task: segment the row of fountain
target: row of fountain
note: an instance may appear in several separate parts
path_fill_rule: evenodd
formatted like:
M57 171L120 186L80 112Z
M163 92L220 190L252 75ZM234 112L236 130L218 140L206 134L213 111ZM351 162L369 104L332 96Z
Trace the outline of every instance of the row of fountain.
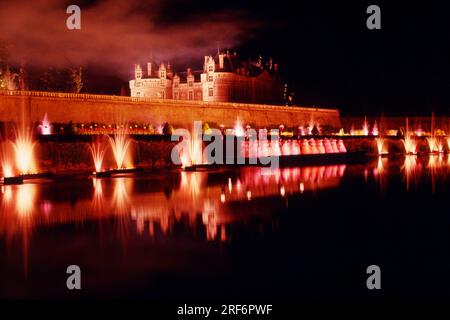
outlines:
M36 141L33 136L33 130L29 127L23 126L15 130L15 140L10 140L4 139L1 143L0 156L4 183L22 183L24 177L31 177L38 174L35 152ZM116 132L113 136L104 136L96 137L89 147L92 157L95 169L94 174L105 172L103 166L103 161L109 147L111 149L115 160L116 166L115 170L119 170L129 168L131 161L131 156L128 151L132 141L126 130L122 128Z
M275 156L293 156L300 155L345 153L347 150L342 139L337 136L333 138L318 138L280 139L280 135L277 131L278 138L274 139L252 139L248 135L249 130L244 130L241 122L237 121L233 130L232 134L238 137L246 137L241 141L240 150L240 156L247 158L257 158ZM1 142L0 154L4 183L20 183L26 177L37 173L37 164L35 158L35 141L32 128L23 124L15 130L15 140L5 140ZM97 136L89 147L95 169L94 174L100 177L109 175L116 170L130 169L132 162L131 155L129 151L132 140L126 126L118 126L113 136ZM183 168L197 164L205 163L203 153L203 142L201 137L192 136L185 147L178 150ZM434 120L432 126L431 136L426 137L431 153L443 153L446 145L450 151L450 137L440 136L435 135ZM405 132L402 140L406 154L417 154L417 148L416 133L409 128L408 118ZM385 146L386 137L380 134L376 122L371 133L375 136L379 156L387 153ZM103 166L105 155L110 149L115 159L116 167L107 171ZM46 116L39 127L41 134L51 134L51 125ZM365 134L369 134L367 121L365 121ZM258 132L267 134L267 130L262 129Z
M242 156L249 158L255 157L284 156L300 155L321 154L344 153L347 151L342 139L330 139L326 138L322 139L309 138L311 139L293 140L278 140L272 141L262 140L264 141L256 140L243 141L241 147Z
M434 130L434 122L432 119L432 127L430 135L425 137L427 142L430 153L444 153L446 145L449 152L450 150L450 136L439 136L434 133L438 130ZM410 155L414 155L418 153L418 143L416 139L422 137L422 134L410 129L409 124L408 117L406 120L406 128L403 139L401 140L404 146L405 154ZM385 142L387 138L380 136L375 139L377 146L377 150L379 155L383 155L388 153L385 147Z

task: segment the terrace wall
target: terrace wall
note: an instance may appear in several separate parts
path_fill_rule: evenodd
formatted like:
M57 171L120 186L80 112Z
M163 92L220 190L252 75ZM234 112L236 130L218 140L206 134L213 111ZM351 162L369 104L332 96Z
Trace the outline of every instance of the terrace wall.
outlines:
M107 124L112 124L126 121L159 125L167 121L175 127L191 128L194 120L201 120L209 123L210 127L216 127L222 124L228 127L233 127L237 118L240 118L243 124L249 124L254 127L276 128L282 123L288 128L295 128L301 125L306 125L312 120L323 126L335 128L340 128L339 110L333 109L305 108L250 104L169 100L158 100L117 96L26 91L0 91L0 122L15 122L24 117L34 122L42 120L46 112L51 122L66 123L70 121L77 123L86 123L95 122Z

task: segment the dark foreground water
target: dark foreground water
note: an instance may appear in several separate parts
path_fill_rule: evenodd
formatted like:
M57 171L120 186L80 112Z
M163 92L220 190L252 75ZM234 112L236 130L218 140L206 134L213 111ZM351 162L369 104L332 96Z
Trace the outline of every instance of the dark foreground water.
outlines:
M96 180L81 179L64 182L41 181L17 186L2 186L0 198L0 297L139 297L186 300L255 299L336 298L349 297L450 297L450 158L446 156L432 156L420 158L378 159L360 165L336 165L282 168L270 176L262 176L259 167L202 172L162 173L136 177L128 176ZM366 268L373 263L381 267L382 291L375 293L366 289ZM73 264L80 266L82 273L82 291L69 291L66 287L66 267Z

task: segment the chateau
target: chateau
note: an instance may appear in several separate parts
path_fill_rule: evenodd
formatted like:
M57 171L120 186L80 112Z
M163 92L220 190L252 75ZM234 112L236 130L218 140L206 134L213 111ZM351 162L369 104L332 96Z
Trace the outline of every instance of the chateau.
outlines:
M271 104L283 104L283 86L278 75L278 65L273 63L271 58L265 65L261 57L256 61L241 62L236 54L226 53L217 53L216 57L204 56L203 70L192 70L188 68L186 72L174 72L170 64L163 63L158 66L149 61L145 72L139 64L135 64L135 79L130 81L131 96L159 99L188 100L193 100L213 102L237 102Z

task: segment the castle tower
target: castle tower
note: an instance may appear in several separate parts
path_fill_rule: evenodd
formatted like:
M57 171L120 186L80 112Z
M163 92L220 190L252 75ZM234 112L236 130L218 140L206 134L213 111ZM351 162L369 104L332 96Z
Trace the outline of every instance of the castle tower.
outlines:
M139 64L135 64L135 79L141 79L142 77L142 69L140 65Z
M213 57L211 56L205 56L204 71L201 78L203 90L203 100L206 101L214 101L215 99L215 87L214 83L215 75L215 62Z
M164 64L161 64L158 71L159 75L159 78L162 79L166 79L167 75L167 70Z

